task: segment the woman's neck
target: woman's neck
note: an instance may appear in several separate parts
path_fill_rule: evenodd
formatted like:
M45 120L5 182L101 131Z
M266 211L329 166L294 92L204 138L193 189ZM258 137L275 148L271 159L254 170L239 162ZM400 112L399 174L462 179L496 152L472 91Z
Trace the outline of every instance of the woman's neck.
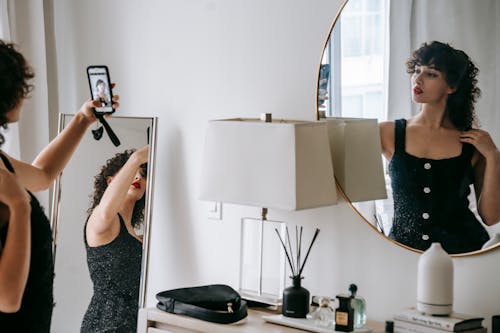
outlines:
M415 122L423 126L428 127L432 129L447 128L454 128L446 112L446 106L440 105L423 104L419 113L413 118Z

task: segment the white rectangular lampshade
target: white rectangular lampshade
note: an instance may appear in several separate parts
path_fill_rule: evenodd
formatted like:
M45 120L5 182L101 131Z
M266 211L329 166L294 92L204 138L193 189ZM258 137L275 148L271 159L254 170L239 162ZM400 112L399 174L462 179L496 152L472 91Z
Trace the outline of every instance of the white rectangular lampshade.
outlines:
M207 129L201 176L200 199L205 200L288 210L298 210L335 204L337 199L328 139L328 131L325 123L317 122L278 120L266 123L258 119L228 119L210 121Z
M346 118L332 117L325 120L328 127L330 142L331 154L334 166L335 178L346 195L351 202L355 202L388 198L387 196L382 162L381 147L379 129L377 119Z

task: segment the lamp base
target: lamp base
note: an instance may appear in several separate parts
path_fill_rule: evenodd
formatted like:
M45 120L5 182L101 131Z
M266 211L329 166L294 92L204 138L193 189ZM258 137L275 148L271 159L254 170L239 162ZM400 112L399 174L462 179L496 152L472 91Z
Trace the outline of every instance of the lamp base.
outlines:
M264 306L274 307L275 309L279 309L279 308L282 304L282 298L277 296L278 295L264 294L260 294L246 290L240 290L242 289L238 290L238 291L241 297L242 298L248 301L250 301L262 304Z
M279 230L280 234L284 235L286 226L285 222L258 219L254 218L242 218L241 227L240 263L239 286L238 290L242 298L276 307L282 304L282 297L285 281L285 254L280 248L279 242L276 239L276 234L275 229Z

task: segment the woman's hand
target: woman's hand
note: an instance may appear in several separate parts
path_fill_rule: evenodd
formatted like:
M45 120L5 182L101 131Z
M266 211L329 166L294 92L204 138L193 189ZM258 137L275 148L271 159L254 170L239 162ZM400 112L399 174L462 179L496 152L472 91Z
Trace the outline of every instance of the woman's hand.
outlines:
M83 116L86 121L90 124L94 122L97 119L94 113L94 108L103 106L100 98L93 100L87 100L82 106L79 111ZM119 95L113 95L112 99L113 103L113 109L117 109L119 106ZM108 114L104 116L109 118L112 114ZM112 88L114 88L116 83L112 83Z
M460 136L460 141L464 143L469 143L473 145L487 160L491 156L495 156L498 150L490 136L488 132L483 130L477 129L473 129L468 131L462 132Z
M138 164L148 163L149 151L149 145L147 145L143 147L139 149L138 149L133 153L134 157L138 162Z

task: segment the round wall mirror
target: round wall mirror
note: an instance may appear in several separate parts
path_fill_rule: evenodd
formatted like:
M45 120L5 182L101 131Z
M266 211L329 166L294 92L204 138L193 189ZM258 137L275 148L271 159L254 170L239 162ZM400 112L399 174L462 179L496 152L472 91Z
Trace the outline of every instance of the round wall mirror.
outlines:
M439 41L466 52L479 69L478 84L482 94L476 104L475 110L480 127L488 132L498 148L500 141L500 119L498 115L496 99L500 92L499 83L500 46L499 27L496 23L500 18L500 4L495 0L441 0L437 2L432 0L345 0L334 21L324 47L318 76L317 103L317 119L327 118L372 119L377 123L411 117L418 113L420 106L412 102L412 85L405 64L410 55L425 42ZM422 251L401 242L397 242L390 236L394 214L391 180L387 173L388 162L380 155L387 195L386 199L359 201L350 197L347 190L338 184L346 199L361 218L382 236L409 250ZM500 245L493 240L500 239L500 223L489 226L483 223L477 212L474 189L471 185L468 208L487 232L491 240L470 251L452 253L453 257L483 253ZM366 170L371 170L375 165L361 165Z

